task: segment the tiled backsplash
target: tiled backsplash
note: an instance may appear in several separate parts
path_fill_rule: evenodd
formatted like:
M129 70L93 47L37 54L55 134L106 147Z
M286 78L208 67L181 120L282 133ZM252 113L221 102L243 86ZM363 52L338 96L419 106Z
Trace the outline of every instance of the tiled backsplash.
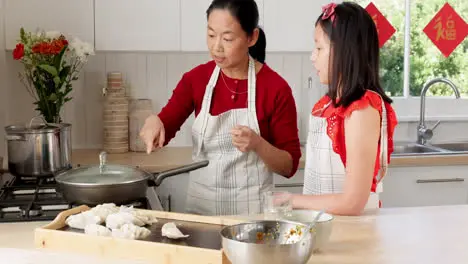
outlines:
M206 62L209 58L208 54L202 53L99 53L91 58L80 79L74 84L73 99L65 108L63 116L65 121L72 123L73 127L72 135L74 148L100 148L102 140L102 89L105 85L107 71L122 71L130 94L134 98L148 98L153 100L154 111L158 112L165 104L183 73L197 65ZM308 83L309 76L313 75L312 64L309 59L310 55L305 53L290 53L280 54L267 54L267 63L285 78L292 88L299 114L299 126L301 141L305 141L308 117L312 105L323 93L323 87L314 80L310 89ZM32 99L17 77L21 67L19 63L13 60L11 54L7 52L0 55L0 63L5 58L5 65L0 67L0 77L4 81L0 96L1 110L4 115L0 115L0 125L28 122L34 115ZM442 123L435 132L434 140L444 141L448 138L462 140L468 139L465 132L468 128L468 122L456 122ZM405 122L398 126L395 137L396 141L415 140L417 122ZM187 121L170 145L182 146L191 144L190 129L193 119L193 115ZM0 145L0 150L4 149L4 141Z
M100 147L102 139L102 89L105 85L107 71L122 71L130 94L134 98L147 98L152 99L155 111L158 112L165 104L183 73L197 65L210 59L208 54L202 53L99 53L91 58L80 79L73 86L73 100L66 105L63 115L64 121L72 123L73 146L77 148L92 147ZM312 65L308 54L267 54L267 63L287 80L293 91L299 113L299 123L301 140L305 140L305 132L310 105L308 98L318 98L324 92L315 87L308 89L308 78L312 72ZM11 53L6 53L7 90L8 102L8 122L13 123L19 122L24 123L34 116L32 99L17 77L22 65L12 59ZM186 122L171 145L191 145L191 140L189 131L193 120L193 115Z

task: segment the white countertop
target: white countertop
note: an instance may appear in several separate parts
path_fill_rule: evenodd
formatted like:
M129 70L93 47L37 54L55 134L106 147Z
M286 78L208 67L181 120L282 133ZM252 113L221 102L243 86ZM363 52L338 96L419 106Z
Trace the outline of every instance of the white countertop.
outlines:
M11 247L9 248L34 249L34 229L38 227L43 226L50 222L50 221L46 222L32 222L10 223L0 223L0 248Z
M465 248L468 244L468 230L466 226L468 222L468 205L457 205L451 206L400 208L386 208L373 213L355 217L336 217L333 225L333 229L329 244L318 254L311 259L308 264L343 264L360 263L391 264L414 263L434 264L447 263L468 263L468 252ZM24 223L0 223L0 254L2 254L2 247L29 249L34 248L34 230L47 222L26 222ZM37 264L38 262L7 262L10 264ZM65 262L39 262L44 264L59 263L75 264L67 261ZM86 264L95 263L109 263L105 262L85 262Z
M20 223L0 223L0 255L2 259L8 259L8 264L84 264L82 263L91 264L149 264L145 262L132 260L126 260L104 259L93 256L89 256L82 254L77 254L49 251L41 249L36 249L34 245L34 229L51 222L22 222ZM2 264L6 262L0 261Z

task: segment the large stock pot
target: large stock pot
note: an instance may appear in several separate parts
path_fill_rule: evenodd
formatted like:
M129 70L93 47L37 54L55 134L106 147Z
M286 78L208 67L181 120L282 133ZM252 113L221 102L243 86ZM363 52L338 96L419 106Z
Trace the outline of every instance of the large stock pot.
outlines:
M7 146L8 171L13 175L21 177L36 177L51 176L68 169L72 168L71 159L71 124L66 123L54 124L47 123L33 124L34 117L28 125L12 125L5 127Z

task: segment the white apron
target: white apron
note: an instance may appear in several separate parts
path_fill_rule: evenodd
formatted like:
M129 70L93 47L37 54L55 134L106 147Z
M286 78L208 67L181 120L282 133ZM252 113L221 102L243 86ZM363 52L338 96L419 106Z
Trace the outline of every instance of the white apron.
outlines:
M191 172L188 189L186 207L186 213L206 215L222 215L257 214L262 212L262 193L273 189L273 174L254 151L244 153L238 150L232 143L231 129L237 125L248 126L260 136L259 126L256 113L256 82L255 63L253 59L249 57L248 86L248 100L246 109L234 109L223 113L217 116L211 116L210 111L213 91L221 69L216 66L207 85L200 112L194 121L192 129L193 151L192 156L194 160L209 160L209 166Z
M345 167L339 155L333 151L332 141L327 133L327 123L326 118L318 117L310 114L308 137L306 147L306 156L305 173L303 193L317 195L323 194L342 193L343 191L345 176ZM381 98L382 102L382 118L380 138L380 172L377 178L378 185L375 192L371 192L367 203L365 209L374 209L379 208L379 194L384 190L381 181L386 174L388 162L388 156L387 113L384 102ZM323 109L316 110L317 112L325 110L330 104L329 102Z

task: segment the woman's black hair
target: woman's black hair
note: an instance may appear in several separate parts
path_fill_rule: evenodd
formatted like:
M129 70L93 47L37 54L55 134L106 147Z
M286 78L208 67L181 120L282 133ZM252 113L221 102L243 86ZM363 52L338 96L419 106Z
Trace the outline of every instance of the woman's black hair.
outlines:
M329 72L330 80L328 94L332 101L335 107L343 106L347 107L353 102L361 98L368 89L377 92L388 104L393 102L385 93L380 83L379 74L379 42L377 29L373 20L366 10L357 4L350 2L343 2L335 7L335 17L333 22L331 18L323 19L321 14L316 22L316 26L320 25L324 32L330 40L330 57Z
M265 61L266 45L266 37L264 31L258 26L259 18L259 14L258 7L255 0L213 0L206 12L208 18L211 12L215 9L224 9L229 11L233 17L237 19L241 26L244 31L250 36L252 35L255 29L259 28L259 35L256 44L249 48L249 53L253 58L262 63L266 62Z

